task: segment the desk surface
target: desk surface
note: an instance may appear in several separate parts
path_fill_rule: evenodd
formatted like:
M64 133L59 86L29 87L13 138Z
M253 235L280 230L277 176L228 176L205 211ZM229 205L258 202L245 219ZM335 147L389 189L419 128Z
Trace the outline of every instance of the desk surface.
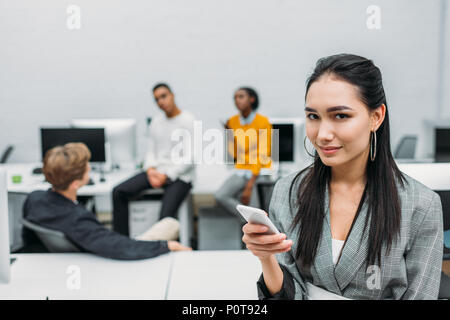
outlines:
M11 164L5 164L1 166L7 170L8 192L23 193L29 193L35 190L47 190L50 186L49 182L45 182L44 174L32 174L32 169L38 167L42 164L34 163L15 163ZM104 182L100 182L100 173L91 171L90 175L96 184L92 185L84 185L77 193L82 196L108 195L116 185L130 177L138 171L136 170L129 169L125 170L119 170L108 173L105 173L106 181ZM20 175L23 180L19 183L13 183L11 177L15 175Z
M215 300L222 299L251 299L257 299L256 283L261 273L261 267L258 259L246 250L236 250L234 251L198 251L169 253L155 258L136 261L120 261L102 258L91 254L84 253L62 254L16 254L11 256L17 258L11 268L11 280L9 284L0 284L0 299L141 299L159 300L166 299L184 299L188 300L205 299ZM77 283L74 279L79 270L79 289L76 289Z
M44 181L44 174L32 174L33 169L42 165L39 163L11 163L9 164L0 164L7 170L8 188L8 192L23 193L29 193L35 190L47 190L51 185ZM212 194L218 189L233 172L233 166L221 164L200 164L196 166L196 174L191 193L196 194ZM128 168L105 173L106 182L99 182L100 177L99 172L91 171L90 175L96 184L83 186L78 192L79 195L86 196L109 195L116 185L139 172L141 170ZM299 170L303 166L294 164L285 167L288 173ZM13 183L11 177L15 175L20 175L22 179L21 183ZM276 172L267 170L269 172Z
M256 283L262 271L260 262L249 250L235 250L233 251L205 251L177 252L174 258L174 262L167 297L170 300L199 300L203 299L216 300L258 300Z
M165 299L165 295L169 278L170 269L173 259L172 254L165 254L152 259L133 261L121 261L108 259L85 253L69 253L65 254L16 254L11 256L18 259L11 265L11 280L9 284L0 284L0 299L59 299L145 299L158 300ZM78 273L80 275L78 283L76 279Z
M450 190L450 163L404 163L397 161L400 170L434 190ZM49 187L48 183L44 182L44 175L32 175L32 169L39 166L39 163L13 163L0 165L6 169L8 173L8 192L28 193L34 190L41 189L45 190ZM221 164L214 164L210 165L202 164L196 165L196 177L193 186L192 193L204 193L208 194L213 193L219 188L232 172L232 166ZM105 173L106 182L99 182L99 172L91 172L91 177L95 181L95 185L89 185L82 187L79 191L79 195L103 195L111 193L113 187L128 178L137 173L139 170L129 168ZM305 163L298 164L288 164L284 165L283 175L298 171L305 167ZM12 180L12 175L22 175L22 183L13 184Z
M422 183L432 190L450 190L450 163L398 163L398 166L401 171Z
M39 163L11 163L0 165L7 170L8 192L23 193L29 193L35 190L47 190L51 185L46 182L43 174L32 174L33 169L42 165ZM231 173L230 167L223 165L199 165L196 169L196 178L191 193L214 193ZM106 182L99 182L100 177L99 172L91 171L90 176L95 183L94 185L84 185L78 192L79 195L84 196L109 195L115 186L139 172L140 170L127 169L123 170L117 170L105 173ZM20 175L23 180L19 183L13 183L11 178L15 175ZM216 179L210 179L213 175Z
M247 250L236 250L232 251L198 251L169 253L155 258L136 261L120 261L102 258L91 254L84 253L62 254L16 254L11 256L17 258L11 268L11 280L9 284L0 284L0 299L139 299L160 300L165 299L174 300L250 300L257 299L256 283L262 271L259 260ZM449 273L450 261L443 261L443 272ZM79 271L79 289L75 289L78 282L74 281L77 270Z

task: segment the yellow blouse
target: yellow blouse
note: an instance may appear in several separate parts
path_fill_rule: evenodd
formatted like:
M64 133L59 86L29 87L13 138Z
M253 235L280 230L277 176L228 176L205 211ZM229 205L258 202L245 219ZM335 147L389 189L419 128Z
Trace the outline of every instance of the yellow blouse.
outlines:
M251 170L254 175L258 175L261 168L271 168L271 133L272 127L267 117L261 115L257 113L251 123L242 125L240 121L240 115L238 114L230 118L227 122L228 128L232 129L234 139L228 141L228 152L235 160L235 169Z

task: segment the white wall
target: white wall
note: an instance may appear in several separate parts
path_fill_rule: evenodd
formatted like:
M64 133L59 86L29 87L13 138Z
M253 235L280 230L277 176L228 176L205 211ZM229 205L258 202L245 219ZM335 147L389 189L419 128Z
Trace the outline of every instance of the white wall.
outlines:
M445 11L445 21L444 28L445 26L444 39L444 58L443 75L442 96L441 115L443 119L448 119L450 124L450 20L449 22L450 16L450 1L445 0L446 4Z
M393 148L402 134L421 133L423 119L435 115L437 105L439 37L440 1L376 0L311 1L287 0L189 0L90 1L86 0L4 1L0 1L0 37L2 41L0 53L0 151L11 142L16 148L11 157L12 162L40 160L39 126L64 125L73 117L134 117L138 119L139 155L144 153L145 117L154 115L158 110L150 94L150 87L158 81L167 81L173 88L179 106L192 112L204 122L204 128L219 127L219 120L236 113L232 98L234 90L241 85L251 85L258 90L261 100L260 112L273 117L302 116L305 80L319 57L341 52L354 53L371 58L382 70L391 118ZM68 30L66 26L67 8L71 3L81 7L81 30ZM381 7L381 30L368 30L366 8L373 3Z

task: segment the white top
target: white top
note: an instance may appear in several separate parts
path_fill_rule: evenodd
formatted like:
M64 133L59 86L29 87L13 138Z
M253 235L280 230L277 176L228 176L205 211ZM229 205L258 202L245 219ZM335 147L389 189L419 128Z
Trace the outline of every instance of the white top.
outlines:
M193 115L186 111L182 111L180 114L172 118L168 118L164 113L155 117L150 124L147 153L144 165L145 170L151 167L155 167L157 171L166 174L173 182L178 178L186 182L192 182L194 178L194 163L193 159L194 151L192 147L194 140L194 123L195 119Z
M332 239L332 256L333 264L336 264L338 260L340 255L345 241L343 240Z

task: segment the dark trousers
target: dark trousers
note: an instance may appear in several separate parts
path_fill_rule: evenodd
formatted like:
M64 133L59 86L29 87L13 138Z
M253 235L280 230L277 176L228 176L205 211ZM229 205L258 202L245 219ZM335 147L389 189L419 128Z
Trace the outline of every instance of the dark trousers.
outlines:
M129 235L129 210L128 206L130 199L136 196L141 192L147 189L153 189L148 180L146 172L142 172L118 185L113 190L113 230L127 236ZM189 192L192 187L192 183L187 183L178 179L176 181L167 183L163 186L164 192L162 199L162 204L160 212L160 219L167 217L172 217L176 218L177 211L182 202Z

